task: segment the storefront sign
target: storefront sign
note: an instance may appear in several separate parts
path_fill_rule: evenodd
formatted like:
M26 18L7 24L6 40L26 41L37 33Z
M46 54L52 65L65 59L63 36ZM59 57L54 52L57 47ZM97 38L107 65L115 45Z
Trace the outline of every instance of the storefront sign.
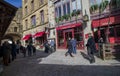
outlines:
M74 23L76 24L72 24L61 26L57 27L56 30L59 30L71 28L79 26L81 26L81 23Z
M120 20L120 16L114 16L112 17L106 18L97 20L93 20L92 23L92 27L94 28L103 26L107 26L112 24L116 24L120 23L119 18Z

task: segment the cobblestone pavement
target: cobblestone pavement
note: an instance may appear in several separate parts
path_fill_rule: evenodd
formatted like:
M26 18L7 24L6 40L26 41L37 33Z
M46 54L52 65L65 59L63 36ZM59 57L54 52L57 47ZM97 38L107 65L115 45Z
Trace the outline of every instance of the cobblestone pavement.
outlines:
M116 60L108 60L104 61L100 59L96 58L96 63L92 64L90 64L88 60L84 59L80 53L81 52L76 53L78 54L74 56L76 57L72 57L68 56L66 57L64 56L65 52L66 51L58 51L51 54L47 54L43 53L45 52L39 51L38 50L37 55L30 57L23 58L22 55L18 56L18 58L9 65L10 66L4 67L4 69L3 76L120 76L120 62Z

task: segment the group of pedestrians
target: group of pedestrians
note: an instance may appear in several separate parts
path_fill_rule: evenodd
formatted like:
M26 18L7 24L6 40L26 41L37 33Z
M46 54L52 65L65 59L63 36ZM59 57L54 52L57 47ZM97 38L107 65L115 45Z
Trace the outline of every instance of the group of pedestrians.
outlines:
M72 38L68 38L67 42L67 46L68 50L65 54L66 57L68 54L72 57L74 57L73 54L76 54L76 40L74 38L70 39Z
M16 46L20 44L16 44L12 41L5 41L0 47L0 54L2 58L3 56L3 61L4 65L7 65L5 66L9 65L10 62L15 60L13 59L16 59L17 53Z
M26 52L28 52L28 56L31 56L32 54L35 55L36 53L36 49L32 44L28 44L27 47L25 47L22 45L20 44L22 43L16 43L16 45L14 41L8 42L10 41L5 41L0 47L0 57L3 57L3 64L7 66L7 64L8 66L10 62L15 60L17 58L17 54L18 54L22 53L24 58L25 56L26 58Z
M87 45L86 43L87 51L87 55L89 59L90 63L94 63L95 61L95 60L94 56L97 51L96 48L95 42L93 37L91 33L89 33L88 36ZM76 41L73 37L72 40L70 37L67 41L67 46L68 50L65 54L66 57L68 54L72 57L74 57L73 53L74 54L76 54Z
M48 40L50 41L46 41L43 45L45 48L44 52L46 53L50 53L55 52L56 48L54 40Z

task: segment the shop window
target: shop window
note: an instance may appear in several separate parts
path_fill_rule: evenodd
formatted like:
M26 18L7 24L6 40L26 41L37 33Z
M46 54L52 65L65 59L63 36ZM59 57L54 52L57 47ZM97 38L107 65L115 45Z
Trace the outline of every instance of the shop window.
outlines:
M58 46L60 46L64 44L64 40L62 31L60 30L58 30Z
M76 40L79 41L83 41L83 35L80 33L74 35Z
M114 28L112 27L110 28L109 29L109 37L114 37L115 35Z
M74 29L74 34L75 32L74 36L77 41L83 41L83 32L82 27L78 27L80 28L77 27L75 28Z
M117 27L116 30L116 36L119 37L120 37L120 27Z

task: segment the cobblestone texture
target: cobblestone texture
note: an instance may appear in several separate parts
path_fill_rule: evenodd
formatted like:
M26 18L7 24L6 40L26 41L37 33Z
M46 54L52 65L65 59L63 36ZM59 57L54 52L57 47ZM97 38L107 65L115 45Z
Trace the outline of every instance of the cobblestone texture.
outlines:
M76 57L72 57L68 56L66 57L64 56L65 52L66 51L58 51L54 53L50 54L45 54L44 52L38 51L36 56L29 57L23 58L22 55L18 56L18 58L9 65L10 66L4 67L4 69L3 76L120 76L120 62L116 60L110 60L104 61L100 59L96 58L96 63L92 64L90 64L88 60L84 59L80 53L78 51L77 55L74 56Z

